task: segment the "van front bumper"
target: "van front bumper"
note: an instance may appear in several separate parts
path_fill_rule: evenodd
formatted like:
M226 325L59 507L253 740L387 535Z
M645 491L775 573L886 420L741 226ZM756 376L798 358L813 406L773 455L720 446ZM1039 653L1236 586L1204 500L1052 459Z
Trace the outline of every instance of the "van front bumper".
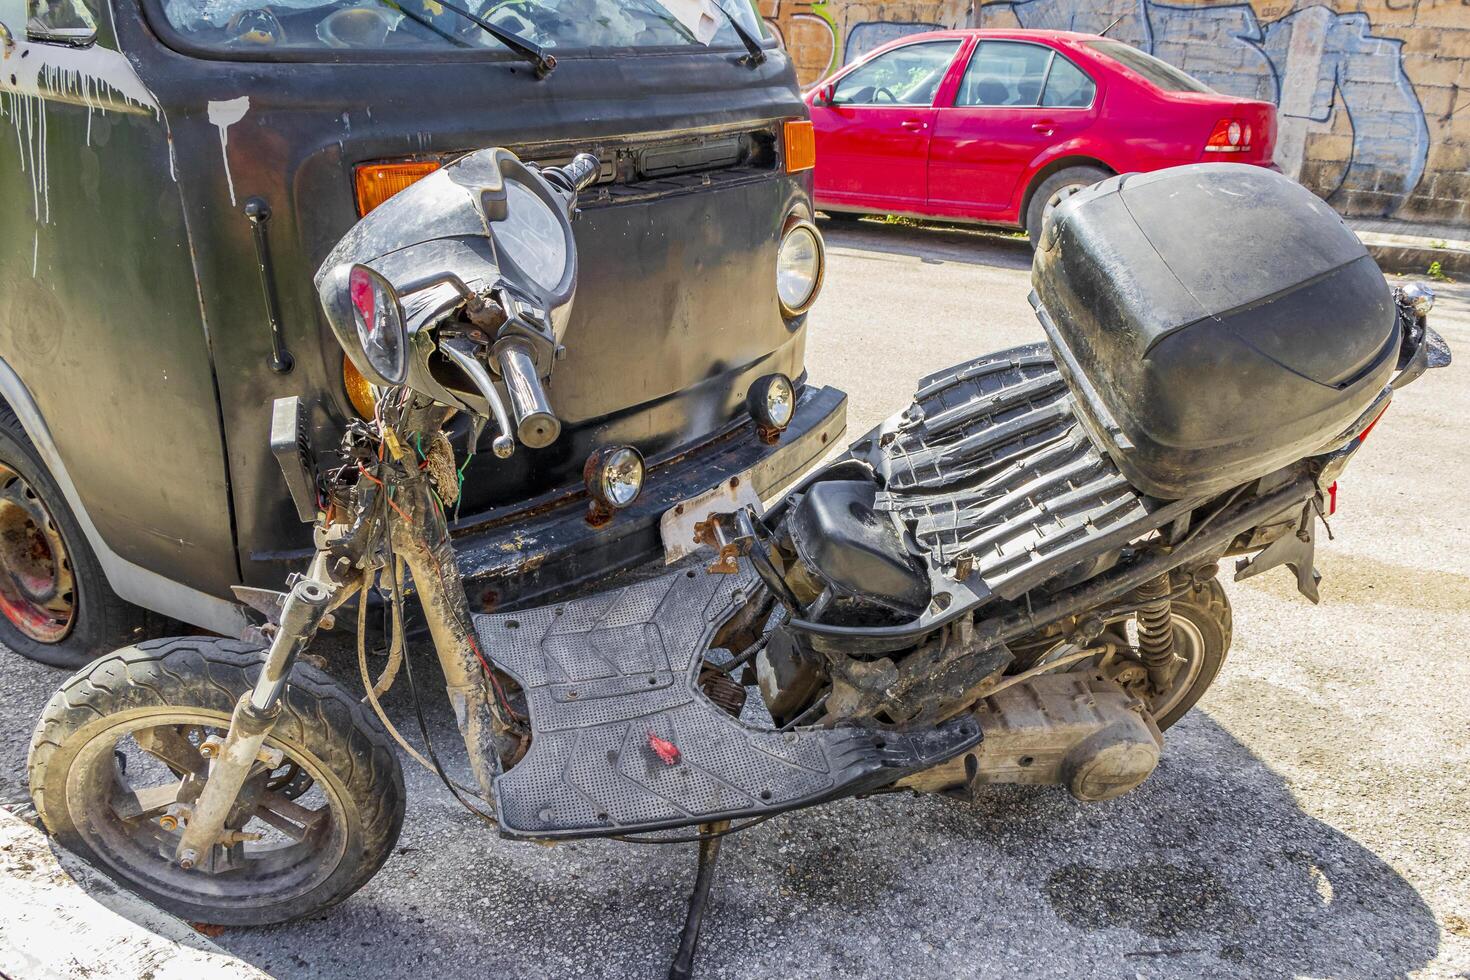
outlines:
M661 556L660 518L668 509L737 475L747 475L763 500L790 485L842 441L846 428L846 394L836 388L804 385L793 421L773 446L761 441L749 419L698 445L670 456L651 460L642 492L633 505L617 513L608 524L595 528L587 523L589 500L583 487L566 488L516 506L478 516L472 525L452 528L456 555L472 612L507 610L549 601Z

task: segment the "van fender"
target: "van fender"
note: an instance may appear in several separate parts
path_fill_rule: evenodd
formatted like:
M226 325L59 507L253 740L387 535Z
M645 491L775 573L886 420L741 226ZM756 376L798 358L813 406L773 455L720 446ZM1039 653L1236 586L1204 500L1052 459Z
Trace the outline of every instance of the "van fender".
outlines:
M131 562L116 553L101 536L78 493L40 411L24 382L4 358L0 358L0 394L11 407L63 495L94 553L111 588L121 599L173 618L232 637L238 637L249 624L239 605L195 589Z

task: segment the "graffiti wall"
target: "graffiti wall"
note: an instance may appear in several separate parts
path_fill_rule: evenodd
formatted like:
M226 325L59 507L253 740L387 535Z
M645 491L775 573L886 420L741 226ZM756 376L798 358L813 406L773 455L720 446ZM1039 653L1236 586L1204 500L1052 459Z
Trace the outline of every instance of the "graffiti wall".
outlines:
M896 36L937 26L1021 27L1099 32L1104 30L1187 70L1219 91L1273 101L1280 111L1277 163L1346 214L1470 223L1470 0L1333 0L1327 3L1298 0L1174 0L998 0L974 7L957 2L815 3L767 0L763 12L792 49L804 84Z

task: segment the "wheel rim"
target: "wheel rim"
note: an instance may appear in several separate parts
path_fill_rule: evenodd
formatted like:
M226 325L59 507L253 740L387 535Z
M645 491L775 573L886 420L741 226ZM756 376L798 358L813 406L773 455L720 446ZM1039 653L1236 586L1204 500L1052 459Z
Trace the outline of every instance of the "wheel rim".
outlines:
M192 871L179 868L174 856L184 825L169 826L169 819L187 821L187 800L196 799L210 764L198 747L210 734L224 739L229 717L201 710L169 708L146 711L117 723L90 739L79 751L67 775L66 798L71 821L92 852L120 876L183 903L206 907L255 907L285 903L314 889L337 869L346 848L345 809L335 783L315 760L272 737L266 744L285 753L279 765L269 769L258 763L225 824L233 839L213 845Z
M1173 620L1174 655L1183 661L1171 681L1167 691L1150 699L1150 711L1157 718L1165 717L1182 701L1198 679L1203 666L1204 639L1198 624L1182 616L1174 615Z
M1043 207L1041 227L1045 227L1053 212L1064 200L1091 185L1085 183L1065 184L1048 198Z
M1147 701L1150 713L1156 718L1164 718L1184 699L1198 679L1203 668L1205 644L1199 624L1177 613L1173 617L1174 655L1183 661L1171 680L1168 690L1159 696L1148 693L1146 681L1126 685ZM1136 648L1136 625L1130 616L1109 621L1109 634L1126 646ZM1050 660L1058 660L1077 649L1067 644L1058 644L1036 660L1038 666ZM1097 657L1070 664L1062 669L1072 672L1092 671L1097 669ZM1136 660L1129 659L1129 663L1137 664Z
M0 612L10 624L30 639L47 644L59 643L71 633L76 613L75 588L70 559L55 520L31 485L13 469L0 462Z

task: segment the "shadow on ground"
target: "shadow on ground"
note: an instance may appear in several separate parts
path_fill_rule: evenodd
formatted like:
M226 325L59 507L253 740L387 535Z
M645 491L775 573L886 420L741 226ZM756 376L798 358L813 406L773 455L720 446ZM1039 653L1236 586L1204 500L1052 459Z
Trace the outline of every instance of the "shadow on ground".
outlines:
M998 268L1029 269L1033 259L1028 239L1014 237L1005 231L951 226L887 223L879 219L852 221L823 219L819 225L828 247L858 249L868 253L882 253L915 257L925 264L957 263Z
M999 788L973 801L885 796L786 815L727 841L699 964L703 976L949 975L1304 975L1347 977L1404 976L1435 959L1440 935L1432 913L1413 887L1368 849L1301 811L1283 780L1208 716L1196 711L1172 731L1161 769L1135 794L1110 804L1083 805L1050 788ZM458 807L431 774L409 769L410 806L399 850L365 890L324 915L274 928L224 931L217 943L279 977L566 976L660 977L667 968L693 870L693 846L649 847L597 841L547 847L501 841ZM63 674L8 656L8 709L0 718L5 803L23 796L24 747L34 718ZM420 687L431 697L429 731L443 754L464 765L436 670L419 670ZM400 683L388 707L405 731L415 730L412 707ZM334 673L349 678L346 651L333 652Z

